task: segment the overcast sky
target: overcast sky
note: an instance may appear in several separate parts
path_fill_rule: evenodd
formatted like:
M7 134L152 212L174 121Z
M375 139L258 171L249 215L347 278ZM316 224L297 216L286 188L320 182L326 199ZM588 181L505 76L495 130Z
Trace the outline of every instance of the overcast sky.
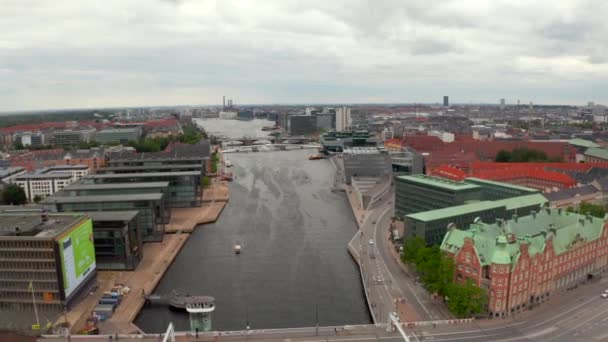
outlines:
M0 111L11 110L129 106L220 104L222 95L233 98L236 103L352 103L375 102L440 102L443 95L458 103L483 102L496 103L503 97L508 102L582 104L592 101L608 104L608 1L540 1L340 0L102 0L98 1L0 0Z

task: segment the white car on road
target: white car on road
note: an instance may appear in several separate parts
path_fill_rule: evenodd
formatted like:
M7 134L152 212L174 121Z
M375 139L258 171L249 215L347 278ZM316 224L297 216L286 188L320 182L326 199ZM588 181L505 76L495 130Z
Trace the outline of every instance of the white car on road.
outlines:
M374 240L372 239L370 239L369 242L370 245L373 245L374 244Z

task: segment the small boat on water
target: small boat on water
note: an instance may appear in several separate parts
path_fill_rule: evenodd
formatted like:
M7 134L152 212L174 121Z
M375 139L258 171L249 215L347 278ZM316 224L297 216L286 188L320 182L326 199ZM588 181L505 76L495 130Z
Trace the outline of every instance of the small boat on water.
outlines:
M241 245L239 244L235 244L234 249L235 254L240 254L241 252Z
M225 166L227 167L231 167L232 165L231 161L226 159L225 162Z

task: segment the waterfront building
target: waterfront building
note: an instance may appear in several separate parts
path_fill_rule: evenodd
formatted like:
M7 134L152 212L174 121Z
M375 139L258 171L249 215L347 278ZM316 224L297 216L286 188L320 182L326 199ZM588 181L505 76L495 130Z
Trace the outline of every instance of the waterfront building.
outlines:
M481 196L481 187L477 185L461 182L457 182L441 178L422 175L414 175L410 176L396 176L395 213L398 217L402 218L409 214L436 209L444 208L464 204L468 201L479 200Z
M142 233L139 228L137 219L138 211L92 211L83 213L92 219L92 222L97 268L101 270L134 270L143 258L142 240Z
M74 181L73 176L67 172L58 172L54 173L39 173L41 174L33 173L23 174L14 178L14 183L23 188L25 192L27 200L31 202L37 197L43 198L51 195L62 189Z
M608 235L604 219L570 213L560 208L545 208L522 217L515 216L508 220L499 220L495 223L476 222L465 229L453 226L445 235L440 248L454 259L455 265L454 281L463 282L469 279L478 286L485 289L488 296L488 312L491 317L504 317L537 305L553 295L587 281L605 271L608 260Z
M169 208L165 207L162 193L149 193L145 194L121 195L100 195L78 196L52 196L45 199L42 203L45 208L52 212L77 212L100 211L138 211L137 219L137 223L141 230L144 241L162 241L165 224L169 222L170 218L170 212Z
M40 213L0 213L0 289L0 308L2 312L33 311L32 292L39 310L50 309L58 310L72 307L77 298L89 291L96 281L96 264L91 219L81 214L50 214Z
M404 238L407 239L417 236L423 237L427 245L441 244L443 238L450 226L455 225L458 227L466 227L477 220L485 222L494 222L497 218L506 219L516 215L526 215L533 211L537 211L542 207L548 204L548 200L540 194L532 194L496 200L489 200L476 202L416 213L405 216L405 225Z
M345 148L356 147L377 147L379 142L369 131L331 131L321 135L320 142L325 151L336 152L342 152Z
M137 141L141 136L142 132L142 128L138 126L139 127L106 129L98 131L95 136L96 142L103 144L116 142L123 143L127 143L130 141Z
M136 183L159 182L169 182L169 197L167 200L168 206L172 208L177 207L195 207L200 206L202 194L201 171L185 171L183 172L161 172L139 173L100 174L92 175L82 179L82 184L121 184Z
M317 117L310 115L293 115L289 117L290 124L289 122L289 131L291 135L309 135L314 134L317 130Z
M154 182L132 183L107 183L103 184L78 182L70 184L61 191L61 196L77 196L100 195L138 194L151 193L160 193L164 194L166 198L169 198L169 182Z
M387 175L390 175L392 171L390 155L374 147L352 147L344 150L342 156L344 171L345 182L350 185L352 177L374 177L381 178Z
M351 112L351 108L347 107L343 106L345 107L339 107L335 109L336 113L336 122L335 126L337 131L339 132L351 130L352 124Z
M316 127L318 131L329 131L335 128L335 114L325 113L317 113L316 115L315 113L316 119Z

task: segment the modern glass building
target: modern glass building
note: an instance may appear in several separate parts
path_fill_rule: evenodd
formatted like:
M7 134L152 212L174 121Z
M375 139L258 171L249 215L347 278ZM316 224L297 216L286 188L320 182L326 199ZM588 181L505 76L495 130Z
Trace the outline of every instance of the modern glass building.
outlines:
M120 195L77 196L54 196L46 198L42 203L49 211L64 212L112 211L138 211L137 219L137 223L142 231L143 241L162 241L164 232L165 224L169 222L170 216L170 210L164 206L163 194L159 193L152 193L150 194Z
M369 131L345 131L341 132L334 131L328 132L322 135L320 139L320 143L325 151L338 152L342 152L345 148L352 147L364 147L369 146L374 147L378 145L379 141Z
M168 202L169 196L169 182L157 182L135 183L119 183L97 184L84 184L79 182L77 183L73 183L63 189L58 195L61 196L80 196L103 195L119 195L134 194L157 193L162 193L165 207L171 207Z
M169 182L169 197L167 201L169 207L193 207L200 206L202 193L201 188L202 183L201 173L197 171L185 171L181 172L161 172L139 173L103 174L98 174L87 177L82 180L82 184L122 184L152 182Z
M138 225L138 211L93 211L84 213L92 219L93 231L95 250L95 255L98 269L113 270L134 270L137 266L143 257L142 242L143 244L142 233Z

